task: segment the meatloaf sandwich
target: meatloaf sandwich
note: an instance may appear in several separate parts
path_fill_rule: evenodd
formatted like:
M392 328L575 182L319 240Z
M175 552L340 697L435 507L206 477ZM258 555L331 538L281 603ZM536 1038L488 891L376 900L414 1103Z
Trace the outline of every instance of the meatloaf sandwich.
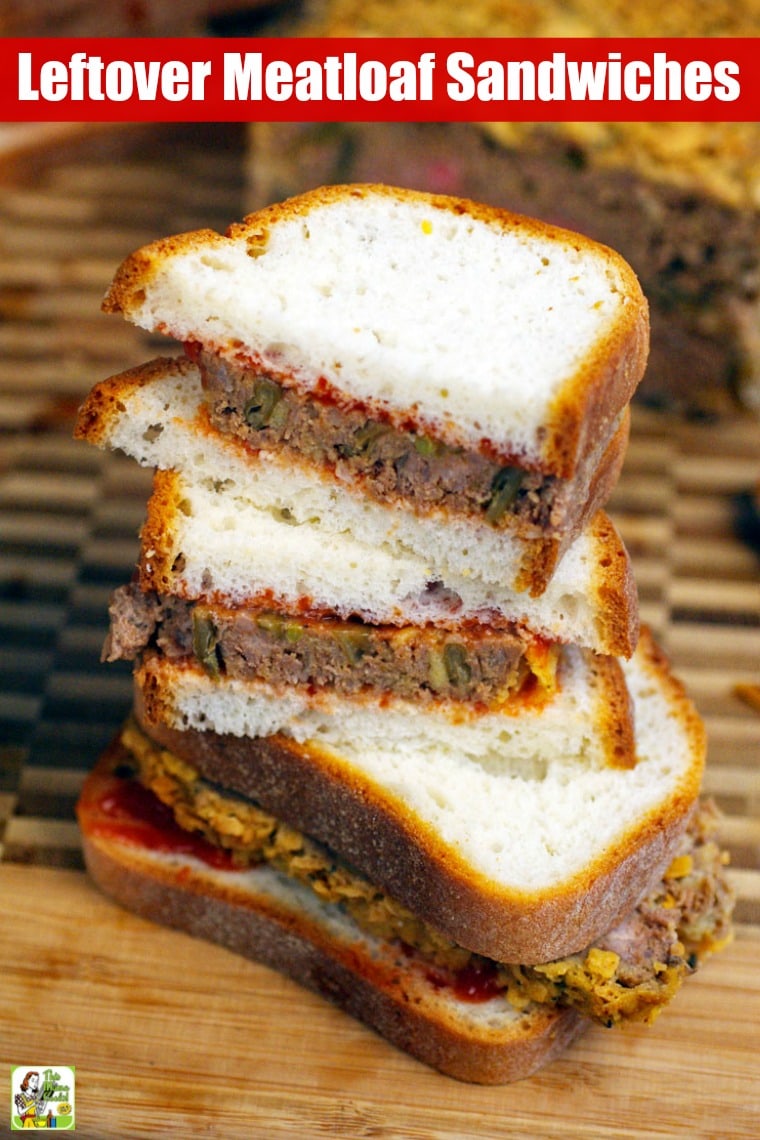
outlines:
M139 676L136 713L85 785L78 809L89 871L107 892L132 910L264 961L330 998L414 1055L451 1076L486 1084L519 1079L545 1064L592 1022L609 1027L653 1020L703 958L729 938L732 897L714 835L715 811L697 800L704 750L702 725L647 634L625 671L637 724L634 762L627 768L534 740L533 756L508 742L489 754L461 753L419 733L405 737L391 714L382 738L355 737L355 726L323 723L302 741L295 721L268 737L240 737L233 695L203 703L211 729L186 728L180 709L163 707L160 722L146 675Z
M558 558L606 500L617 478L627 437L627 405L645 368L648 340L648 310L634 273L614 251L568 232L470 202L380 186L327 187L254 214L222 235L207 230L159 241L134 253L120 268L105 300L105 310L184 342L200 369L214 426L241 439L250 448L333 475L356 497L403 507L422 517L516 536L522 547L521 580L537 593L545 587Z
M487 1083L519 1079L558 1054L585 1025L651 1021L704 955L729 937L731 901L709 806L698 803L706 745L701 721L648 633L640 634L636 591L626 550L602 506L618 474L628 434L628 403L647 357L647 309L634 275L618 255L575 235L468 202L375 186L338 186L271 208L220 235L206 231L154 243L125 260L104 306L185 343L184 356L150 361L95 386L80 411L76 435L155 469L135 574L112 598L104 658L134 661L133 715L84 786L79 812L87 864L95 880L125 906L268 963L330 997L417 1057L455 1077Z
M636 593L628 555L611 521L599 511L569 548L540 595L519 589L523 546L512 534L472 520L425 517L353 493L338 477L272 452L255 451L208 423L198 370L190 361L161 359L96 385L80 411L76 435L98 446L118 448L144 464L158 468L143 530L139 580L143 592L236 608L273 610L292 617L332 615L380 625L470 629L472 637L510 630L525 643L574 642L604 654L629 655L636 643L638 620Z

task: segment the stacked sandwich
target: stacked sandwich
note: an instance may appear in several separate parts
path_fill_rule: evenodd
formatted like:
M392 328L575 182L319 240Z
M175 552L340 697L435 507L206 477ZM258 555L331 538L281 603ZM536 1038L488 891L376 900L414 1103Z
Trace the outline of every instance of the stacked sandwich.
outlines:
M420 1059L460 1079L494 1083L523 1077L560 1052L586 1024L651 1020L702 956L729 937L731 901L709 807L698 802L705 748L702 724L648 633L639 634L636 596L627 554L603 507L619 473L628 433L628 402L645 366L647 309L633 272L615 253L574 234L472 203L373 185L318 190L252 216L223 235L204 231L155 242L126 259L103 307L185 344L184 357L156 360L97 385L80 411L76 435L98 446L117 448L156 469L135 579L114 594L105 657L135 659L134 712L85 785L78 809L88 867L98 883L126 906L270 964L326 995Z

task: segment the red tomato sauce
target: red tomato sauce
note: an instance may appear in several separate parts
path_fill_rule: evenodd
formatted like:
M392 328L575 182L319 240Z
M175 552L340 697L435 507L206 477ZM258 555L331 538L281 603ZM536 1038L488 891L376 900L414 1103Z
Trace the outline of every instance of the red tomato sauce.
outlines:
M176 854L192 855L213 868L232 871L247 869L234 863L229 852L212 844L200 834L185 830L178 825L170 808L159 800L157 796L133 779L114 776L104 782L95 801L88 805L94 813L89 830L153 850Z

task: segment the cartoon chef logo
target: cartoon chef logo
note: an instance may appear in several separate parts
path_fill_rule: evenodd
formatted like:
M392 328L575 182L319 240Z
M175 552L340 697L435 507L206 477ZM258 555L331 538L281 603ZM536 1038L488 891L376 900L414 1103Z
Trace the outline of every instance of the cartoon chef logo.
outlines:
M74 1069L66 1066L16 1066L11 1073L11 1130L42 1129L58 1129L73 1130L75 1126L74 1109Z

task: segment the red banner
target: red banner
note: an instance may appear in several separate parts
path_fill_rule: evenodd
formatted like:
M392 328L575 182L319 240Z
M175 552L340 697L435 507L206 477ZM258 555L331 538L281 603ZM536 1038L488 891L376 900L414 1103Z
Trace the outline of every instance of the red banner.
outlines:
M4 122L145 121L647 121L745 121L757 119L760 100L759 38L557 39L445 39L363 38L337 39L79 38L0 39L0 100Z

